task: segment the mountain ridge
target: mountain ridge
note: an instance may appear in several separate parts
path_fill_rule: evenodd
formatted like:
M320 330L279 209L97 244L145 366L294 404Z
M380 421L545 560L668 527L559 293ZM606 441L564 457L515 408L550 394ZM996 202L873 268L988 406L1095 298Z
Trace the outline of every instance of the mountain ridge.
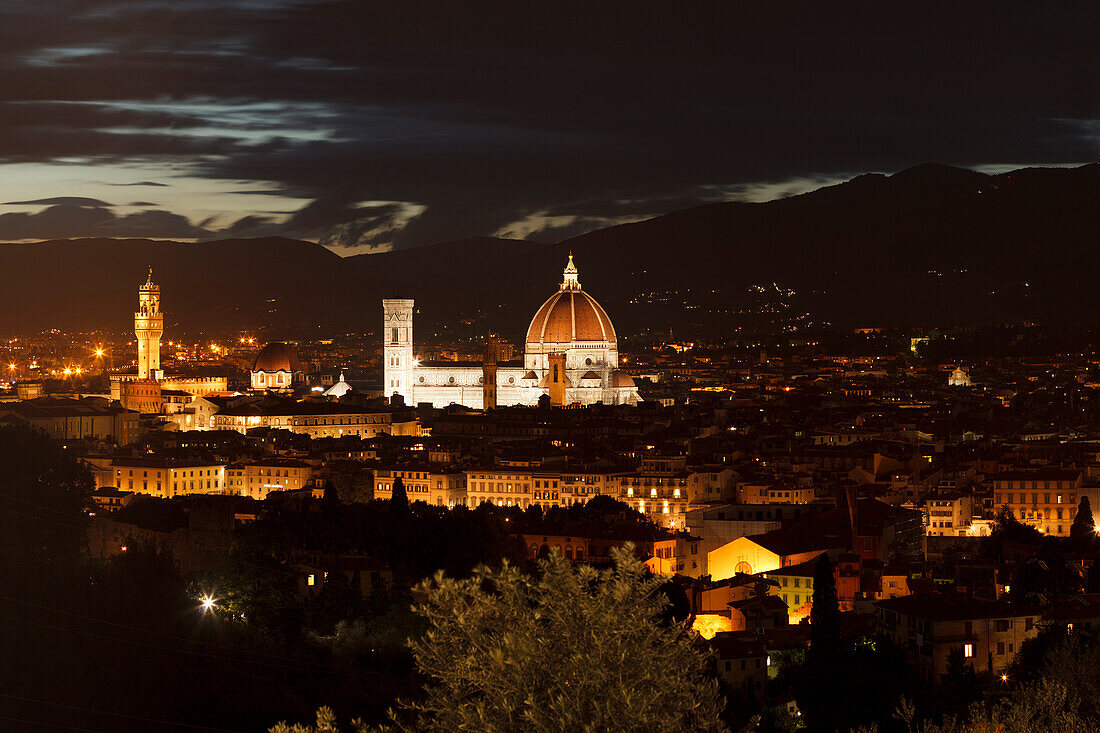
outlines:
M488 237L468 238L411 249L342 257L318 244L279 237L188 242L135 239L76 239L0 245L0 329L10 332L41 328L126 330L130 325L137 287L152 264L172 328L253 330L268 325L371 331L380 315L379 299L399 292L416 299L424 317L444 323L477 313L488 330L519 334L536 307L556 288L568 250L575 253L582 283L607 309L621 332L660 331L672 326L722 333L738 325L728 313L781 306L759 304L752 291L766 286L795 292L781 308L809 314L808 322L850 325L962 325L1019 320L1075 321L1098 311L1093 214L1100 202L1100 167L1025 168L997 175L927 163L890 175L864 174L848 181L775 201L709 203L587 233L552 244Z

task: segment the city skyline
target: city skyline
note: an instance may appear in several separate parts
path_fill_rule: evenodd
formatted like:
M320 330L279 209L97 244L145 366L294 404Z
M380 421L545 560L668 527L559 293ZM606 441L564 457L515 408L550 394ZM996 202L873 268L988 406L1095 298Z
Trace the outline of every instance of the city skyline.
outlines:
M697 731L709 733L1076 733L1100 728L1100 302L1095 254L1100 175L1095 3L1023 8L977 3L657 2L445 2L441 0L0 0L0 731L357 733L403 731Z

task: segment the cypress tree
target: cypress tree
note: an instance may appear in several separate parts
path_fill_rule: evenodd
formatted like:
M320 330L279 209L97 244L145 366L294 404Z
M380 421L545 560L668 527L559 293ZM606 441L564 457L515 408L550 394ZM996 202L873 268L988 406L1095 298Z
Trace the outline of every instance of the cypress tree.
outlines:
M1071 542L1075 549L1086 550L1091 544L1096 528L1088 496L1081 496L1079 506L1070 530Z
M409 502L402 478L398 477L394 479L391 497L389 501L389 510L392 515L402 518L406 517L409 513Z
M810 617L811 625L811 654L817 655L814 651L815 647L822 653L834 653L839 645L840 629L840 612L836 584L832 564L827 554L823 553L816 563L814 574L814 587Z
M843 681L846 677L840 634L840 614L836 585L831 562L824 552L817 561L814 572L814 587L810 617L810 643L802 678L796 688L798 703L805 713L805 721L811 731L836 731L842 714Z

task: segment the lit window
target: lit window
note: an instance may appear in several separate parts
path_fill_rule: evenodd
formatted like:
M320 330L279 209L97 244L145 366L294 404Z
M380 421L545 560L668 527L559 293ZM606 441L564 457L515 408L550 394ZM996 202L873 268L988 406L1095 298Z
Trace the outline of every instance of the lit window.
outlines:
M974 654L973 645L974 644L968 643L964 644L963 651L963 656L966 658L973 658Z
M307 585L310 586L314 586L315 584L315 575L310 573L307 577Z

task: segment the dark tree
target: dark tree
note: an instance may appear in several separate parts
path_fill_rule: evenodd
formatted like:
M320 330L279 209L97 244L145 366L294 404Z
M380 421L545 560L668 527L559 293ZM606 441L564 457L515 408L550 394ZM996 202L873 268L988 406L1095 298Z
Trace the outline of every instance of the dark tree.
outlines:
M840 613L835 578L832 565L827 554L823 553L817 561L814 573L814 588L811 615L811 657L821 653L835 653L839 645L840 633Z
M814 573L814 588L811 612L810 644L802 676L796 688L796 694L800 708L804 711L807 725L811 731L836 731L841 719L846 668L840 637L840 614L836 586L831 562L826 554L822 554L817 561Z
M691 603L685 590L681 585L670 579L657 589L656 593L666 596L667 603L661 611L660 620L663 625L681 625L691 616Z
M321 504L322 514L326 522L333 523L337 520L340 507L340 499L336 487L330 480L325 487Z
M1038 544L1042 538L1041 533L1033 527L1023 524L1014 517L1010 508L1006 505L1001 507L997 517L999 525L995 531L997 535L996 539L1024 544Z
M389 509L392 516L399 518L404 518L408 516L409 512L409 503L407 494L401 477L396 477L393 482L391 498L389 501Z
M85 542L88 517L85 511L89 506L93 480L88 470L44 435L28 427L11 426L0 428L0 572L13 587L19 587L24 573L41 581L39 574L49 567L75 560Z
M382 730L467 731L573 730L686 731L725 731L719 716L723 700L711 672L712 656L683 630L657 623L666 600L658 590L664 581L649 574L628 545L612 549L613 568L598 571L586 566L575 567L556 552L544 564L540 576L527 576L506 565L495 571L481 566L470 579L454 580L440 573L416 589L425 599L414 611L431 625L428 633L409 642L425 684L420 699L398 703L402 714L416 717L407 723L400 717ZM315 725L276 725L272 733L335 733L340 730L330 709L320 710Z
M1086 593L1100 593L1100 560L1093 560L1089 566L1087 574L1087 578Z
M974 668L964 659L961 648L954 648L948 653L947 668L946 672L942 677L943 701L954 708L951 712L960 712L980 697L980 689Z
M1081 496L1079 506L1070 531L1071 543L1075 549L1082 551L1087 550L1094 539L1096 528L1088 496Z

